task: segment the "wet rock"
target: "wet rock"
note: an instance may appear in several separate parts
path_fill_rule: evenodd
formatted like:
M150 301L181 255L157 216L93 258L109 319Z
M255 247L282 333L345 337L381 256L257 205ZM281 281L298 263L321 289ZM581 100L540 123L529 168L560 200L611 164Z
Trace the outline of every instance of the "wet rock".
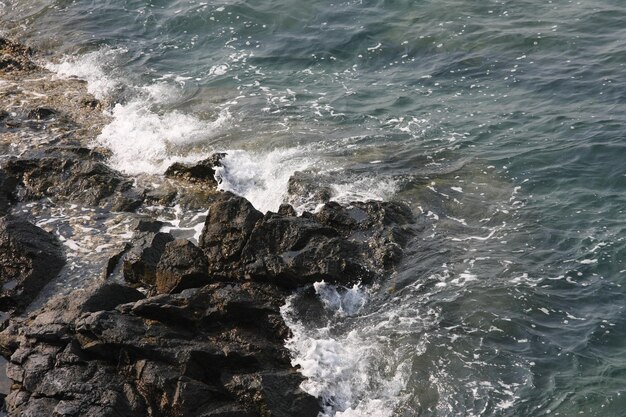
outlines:
M122 269L125 280L130 283L137 286L146 286L151 287L156 284L156 276L157 266L164 252L167 243L174 241L173 237L167 233L146 231L148 232L136 232L130 244L132 248L124 255Z
M56 300L21 322L15 321L0 334L0 346L5 355L10 355L9 375L13 381L12 390L7 399L9 417L40 413L69 416L131 416L146 415L175 417L226 416L316 416L320 410L317 401L298 388L304 378L292 368L283 342L287 329L280 315L280 307L285 301L285 293L269 285L254 283L214 283L199 289L141 299L141 295L128 289L128 303L118 304L122 299L110 299L121 289L97 287ZM87 300L97 300L87 307Z
M332 198L332 190L330 187L322 185L324 181L321 181L320 175L309 171L297 171L288 179L288 190L287 190L289 202L298 206L306 202L326 203Z
M17 186L17 181L13 178L9 176L2 170L0 170L0 217L8 213L10 207L15 201L15 190Z
M58 147L47 149L44 153L20 158L10 159L5 162L4 168L7 173L18 181L22 187L20 197L23 201L46 197L89 205L108 208L113 211L133 211L141 205L143 198L133 187L133 182L107 166L103 155L94 150L78 147Z
M203 183L215 186L217 182L214 176L215 174L215 167L221 166L220 160L227 154L221 153L217 153L204 160L200 161L194 165L190 165L176 162L165 171L164 175L169 178L174 178L197 183Z
M293 207L289 204L280 204L279 208L277 213L284 216L293 216L293 217L297 216L297 213Z
M239 398L245 398L248 403L255 404L269 415L277 417L308 416L315 417L319 411L319 405L316 399L298 389L294 390L302 377L293 371L280 371L278 372L264 372L232 376L225 385L227 389Z
M168 184L163 184L158 187L154 189L150 189L146 190L145 195L145 200L147 204L156 204L166 206L171 205L174 201L178 194L177 188L171 186Z
M59 113L55 110L47 107L38 107L28 112L27 118L31 119L42 120L48 119L57 115Z
M0 293L0 310L21 309L27 306L45 285L57 275L65 263L65 256L62 248L55 236L26 221L10 216L6 216L0 219L0 282L2 286Z
M240 272L240 261L241 253L256 223L263 218L262 213L255 209L250 202L229 192L225 192L219 195L211 205L199 242L200 246L208 257L210 274L227 275Z
M209 283L208 268L207 260L202 250L186 239L179 239L174 241L167 243L156 269L156 289L158 293L168 293L179 292L185 289L190 288L200 287Z
M345 284L358 281L370 281L374 275L368 268L368 261L362 258L360 248L357 243L342 238L336 230L309 219L268 213L254 228L242 252L241 258L244 274L253 279L268 280L285 287L295 288L323 280L330 283Z
M225 193L212 204L199 242L208 259L210 274L231 279L245 278L272 282L283 287L295 288L323 280L330 283L345 285L360 281L370 281L395 264L400 257L414 226L412 213L407 206L395 203L370 202L358 203L345 207L335 203L328 203L316 214L306 213L298 217L290 206L282 206L278 213L269 213L262 217L246 199Z
M5 38L0 38L0 72L4 72L6 73L18 71L26 71L35 69L38 67L31 61L30 56L32 53L31 49Z

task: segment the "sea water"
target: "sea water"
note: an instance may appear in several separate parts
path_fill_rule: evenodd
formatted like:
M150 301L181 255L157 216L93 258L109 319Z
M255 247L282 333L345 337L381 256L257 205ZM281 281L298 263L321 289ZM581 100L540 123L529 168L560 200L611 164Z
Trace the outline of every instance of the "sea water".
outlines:
M314 287L323 314L311 318L298 309L299 294L292 295L282 312L294 335L286 343L306 380L302 388L321 399L325 416L626 416L626 219L626 2L619 0L545 0L331 1L311 0L131 1L1 0L0 30L48 53L43 62L57 77L83 77L94 95L108 103L111 121L91 144L111 149L110 165L130 175L161 174L173 161L196 161L216 151L226 152L220 187L247 197L260 210L274 210L287 198L288 181L295 171L307 172L339 202L370 199L405 201L412 206L423 228L395 272L373 286L336 287L320 282ZM297 203L297 210L315 210L320 201L304 196Z

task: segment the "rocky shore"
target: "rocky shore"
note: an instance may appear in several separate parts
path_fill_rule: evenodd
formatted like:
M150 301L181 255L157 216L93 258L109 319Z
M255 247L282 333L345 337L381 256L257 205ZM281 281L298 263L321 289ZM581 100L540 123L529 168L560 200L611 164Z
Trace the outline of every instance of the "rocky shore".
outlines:
M261 213L242 197L218 191L214 173L224 154L215 154L193 165L174 164L148 187L107 166L107 150L89 146L108 117L102 111L107 106L88 94L82 80L60 80L36 64L31 49L0 38L0 284L0 309L3 313L0 352L7 361L6 374L11 383L4 402L8 416L278 416L317 416L323 405L300 388L303 378L293 366L284 342L291 335L279 311L294 290L309 295L312 305L317 301L309 289L318 281L341 285L373 282L389 275L400 260L409 238L417 232L414 217L407 205L389 202L355 202L347 206L327 201L317 212L299 214L286 203L275 213ZM208 210L198 241L177 237L147 207L197 207ZM65 229L83 230L96 218L100 226L91 225L95 249L79 251ZM45 215L67 209L70 218L86 218L77 226L72 219L51 226ZM71 282L76 289L58 296L45 291L54 283ZM290 191L308 188L296 175L290 182ZM89 264L90 276L79 275L79 266ZM111 237L118 225L125 225L125 232ZM33 225L33 212L43 213Z

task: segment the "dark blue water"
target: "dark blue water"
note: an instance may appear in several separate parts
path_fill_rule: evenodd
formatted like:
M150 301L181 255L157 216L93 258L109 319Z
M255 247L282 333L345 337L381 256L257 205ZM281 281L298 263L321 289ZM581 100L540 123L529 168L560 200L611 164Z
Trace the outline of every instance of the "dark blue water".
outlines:
M295 334L289 345L308 380L305 388L323 400L329 416L626 416L626 265L626 165L626 3L620 0L542 1L307 1L271 0L206 2L70 1L4 0L0 9L3 30L50 53L50 68L62 76L75 75L88 79L91 91L111 104L112 121L95 142L113 149L112 165L133 175L160 174L172 160L195 160L215 150L229 150L222 186L246 196L260 209L274 209L285 199L304 209L315 209L315 198L286 196L287 179L297 170L304 170L332 189L335 200L394 199L409 202L426 220L426 233L412 244L405 262L393 276L375 288L337 289L321 284L316 288L329 311L325 327L284 308Z

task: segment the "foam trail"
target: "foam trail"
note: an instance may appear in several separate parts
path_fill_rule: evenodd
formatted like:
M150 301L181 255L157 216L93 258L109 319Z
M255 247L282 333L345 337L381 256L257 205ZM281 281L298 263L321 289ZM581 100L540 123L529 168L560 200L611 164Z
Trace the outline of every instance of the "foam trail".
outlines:
M115 94L123 87L132 97L127 103L116 103L109 112L112 121L105 126L96 141L98 145L105 146L113 152L110 163L114 168L131 175L146 173L153 174L162 174L170 164L177 161L193 162L203 158L206 154L194 154L187 151L190 146L201 142L221 132L228 124L231 117L227 108L223 109L214 121L201 120L193 116L176 111L162 112L155 110L159 105L176 102L180 96L180 90L175 85L159 82L144 86L133 86L131 82L123 77L114 77L110 74L126 50L104 47L98 50L83 55L67 57L60 62L46 64L47 68L62 77L77 77L88 81L88 89L97 99L116 100Z
M76 77L87 81L87 88L90 93L100 100L108 98L121 84L121 80L117 80L109 76L106 68L114 65L121 55L128 51L122 48L117 48L103 47L98 50L77 56L70 56L66 57L58 63L44 63L46 68L60 76L65 78Z
M358 178L353 181L331 185L333 192L333 196L332 200L344 204L348 204L354 201L361 201L374 200L385 201L390 199L398 191L398 184L396 180L392 179L383 179L374 176Z
M402 393L407 383L409 368L404 362L397 363L397 357L388 345L389 340L382 340L377 329L367 326L351 326L352 330L338 331L330 326L312 328L308 327L296 318L293 304L296 296L289 298L281 312L285 321L292 331L292 336L285 344L293 355L292 364L300 367L300 371L307 379L300 387L310 394L323 400L323 417L390 417L403 397ZM357 285L347 290L323 283L315 283L315 289L325 308L337 317L356 317L367 303L367 293ZM385 375L381 374L381 369L385 369Z

